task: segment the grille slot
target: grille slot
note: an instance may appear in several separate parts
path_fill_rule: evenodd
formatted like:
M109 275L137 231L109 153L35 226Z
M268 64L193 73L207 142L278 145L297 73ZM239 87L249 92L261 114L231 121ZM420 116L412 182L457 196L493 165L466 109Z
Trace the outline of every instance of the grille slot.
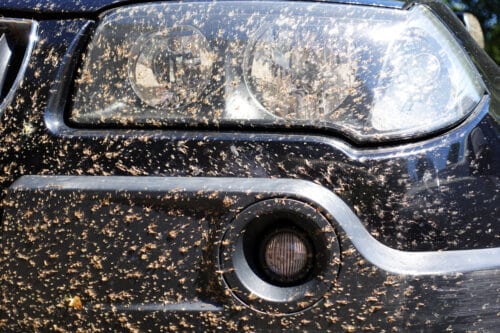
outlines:
M0 98L3 96L3 85L5 81L5 77L7 76L7 71L9 67L9 63L11 58L12 53L11 49L8 44L6 35L5 33L0 31L0 90L2 93L0 96Z
M17 19L0 18L0 114L4 110L6 106L10 101L18 85L24 74L33 46L35 40L37 23L33 21Z

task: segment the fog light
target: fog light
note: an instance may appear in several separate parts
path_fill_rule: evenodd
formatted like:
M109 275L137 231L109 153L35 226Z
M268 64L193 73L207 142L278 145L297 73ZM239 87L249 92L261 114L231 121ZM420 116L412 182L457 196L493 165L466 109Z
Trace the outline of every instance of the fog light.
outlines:
M291 283L298 282L307 275L312 265L311 261L313 257L312 248L308 240L304 236L294 231L282 230L272 234L268 239L264 241L263 255L264 266L264 270L269 277L276 282L287 283Z
M332 287L338 273L340 260L340 248L332 225L322 214L318 208L307 203L288 198L272 198L254 203L240 212L230 224L221 241L219 256L223 280L230 292L241 302L258 311L271 314L288 314L302 311L316 304Z

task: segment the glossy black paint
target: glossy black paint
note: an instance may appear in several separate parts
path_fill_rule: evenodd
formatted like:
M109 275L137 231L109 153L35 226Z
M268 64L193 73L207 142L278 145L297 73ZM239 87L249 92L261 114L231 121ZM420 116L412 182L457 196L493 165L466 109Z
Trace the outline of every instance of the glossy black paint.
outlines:
M4 224L1 237L3 258L0 268L5 295L2 302L3 328L14 331L25 331L33 326L44 330L52 326L70 330L130 330L218 332L234 331L259 332L321 331L396 330L403 329L431 331L469 327L491 332L495 327L499 303L492 297L499 286L498 269L440 276L419 276L392 274L380 269L363 259L341 228L337 228L342 251L337 280L323 275L322 284L332 286L313 307L308 302L290 303L295 313L284 316L273 315L273 308L286 306L254 299L251 307L269 307L270 314L251 310L232 297L232 292L226 289L218 274L231 274L219 262L232 254L224 250L225 242L219 242L226 227L236 220L259 217L245 214L241 207L251 207L268 210L281 202L284 207L314 200L313 187L322 188L305 182L283 179L247 179L234 186L238 179L199 178L103 177L28 176L20 179L10 189L5 203ZM81 308L67 304L77 294L83 302ZM327 213L317 205L312 215ZM296 306L308 308L296 313ZM301 294L291 294L300 298L309 297ZM299 205L309 211L313 206ZM340 216L333 212L337 223ZM302 183L296 187L286 184Z
M394 248L404 250L437 250L468 249L499 246L500 226L496 223L498 212L497 197L490 194L498 192L498 179L496 175L499 164L498 128L490 114L496 110L488 96L472 117L458 127L433 138L397 145L374 147L357 147L343 140L322 134L312 136L308 133L294 134L285 129L270 131L250 131L244 128L234 129L162 130L78 129L65 124L64 111L69 105L70 85L78 59L74 57L75 50L66 55L67 61L59 72L45 116L46 125L54 135L83 145L103 137L117 139L109 144L119 147L120 153L115 155L119 162L104 157L111 147L94 145L88 147L92 152L92 162L105 170L118 163L123 163L117 173L110 168L108 173L122 175L139 167L139 175L250 177L273 177L307 179L321 184L340 196L354 208L374 237ZM77 50L82 46L77 39L72 46ZM127 157L133 151L137 159L129 161ZM85 42L85 34L82 30L80 39ZM120 142L128 142L126 151Z
M373 236L392 248L412 251L474 249L500 246L499 196L500 148L500 76L498 67L478 48L453 15L440 5L429 3L431 7L460 39L484 78L488 91L481 107L462 124L444 133L418 141L366 147L354 145L342 137L313 132L293 133L281 129L262 131L247 129L109 130L71 128L64 121L76 68L95 23L87 19L41 20L38 39L23 81L12 102L3 112L0 123L0 185L4 193L22 175L106 175L190 177L288 178L308 180L329 189L343 199L356 213ZM334 288L342 294L330 296L319 306L293 317L267 317L242 306L235 306L220 287L199 293L196 288L214 283L213 266L208 265L195 272L185 269L187 281L197 280L197 286L178 287L183 299L199 298L208 304L209 311L195 311L196 306L186 305L187 311L172 308L141 310L137 309L118 309L86 308L84 314L56 306L54 312L45 312L52 300L48 298L30 299L34 292L24 288L27 280L22 276L1 276L0 330L15 331L64 328L94 330L93 323L104 325L111 329L146 329L163 327L172 331L192 330L202 324L206 331L261 331L318 330L330 329L347 331L388 329L430 331L473 329L493 332L498 327L500 272L495 270L445 276L408 277L388 274L365 262L344 236L340 234L345 272ZM53 4L48 0L36 13L97 12L112 2L91 1L82 6L67 2ZM1 7L9 7L6 13L20 12L23 17L39 2L6 1ZM85 294L85 286L72 287L70 278L65 282L71 290L58 290L56 294L61 297L79 290L85 295L84 301L92 303L92 294ZM95 299L104 298L109 291L108 284L102 284ZM10 261L10 254L0 251L0 266ZM66 198L56 198L52 205L64 207ZM39 278L34 269L30 280ZM36 291L41 286L33 282Z

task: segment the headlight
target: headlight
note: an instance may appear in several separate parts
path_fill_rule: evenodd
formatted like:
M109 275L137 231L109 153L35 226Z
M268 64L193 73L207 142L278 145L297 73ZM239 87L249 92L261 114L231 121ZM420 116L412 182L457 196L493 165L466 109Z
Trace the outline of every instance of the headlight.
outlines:
M195 103L210 77L212 63L208 44L204 36L197 30L190 26L179 26L140 37L134 44L127 64L129 75L129 82L137 95L143 102L153 107L176 108L181 108L190 103Z
M343 133L357 141L377 141L423 135L451 126L466 117L479 102L484 92L479 76L450 32L423 6L418 5L409 10L400 10L337 4L284 2L241 2L201 3L197 2L136 5L113 10L103 16L88 50L77 86L69 119L76 124L107 126L234 125L247 126L278 126L330 129Z

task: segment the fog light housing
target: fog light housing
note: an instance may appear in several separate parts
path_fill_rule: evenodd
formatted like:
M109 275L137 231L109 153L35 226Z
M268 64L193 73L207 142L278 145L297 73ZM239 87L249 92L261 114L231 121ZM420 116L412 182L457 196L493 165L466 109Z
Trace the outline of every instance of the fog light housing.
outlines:
M257 202L243 209L233 220L221 240L221 245L219 250L220 270L224 284L235 299L255 310L275 315L287 314L299 312L315 305L330 291L336 279L341 260L339 244L334 229L329 221L318 208L301 201L289 198L274 198Z
M264 240L262 248L262 259L264 271L271 281L275 281L279 284L291 284L298 283L308 275L313 265L313 252L311 243L302 233L292 230L277 230L272 233Z

